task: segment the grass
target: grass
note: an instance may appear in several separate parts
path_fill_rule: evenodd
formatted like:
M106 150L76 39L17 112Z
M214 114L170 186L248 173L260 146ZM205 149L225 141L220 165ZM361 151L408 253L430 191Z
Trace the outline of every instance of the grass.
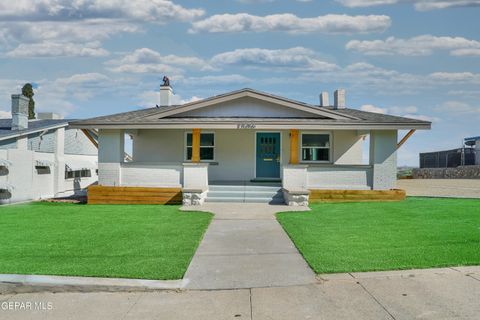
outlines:
M380 202L328 203L311 205L311 212L296 213L292 212L278 214L277 218L314 271L318 273L351 272L453 266L480 264L480 200L468 199L409 198L401 202Z
M182 278L211 219L212 214L196 212L180 212L177 206L139 205L91 205L44 203L31 203L0 208L0 273L11 274L33 274L156 279L178 279Z

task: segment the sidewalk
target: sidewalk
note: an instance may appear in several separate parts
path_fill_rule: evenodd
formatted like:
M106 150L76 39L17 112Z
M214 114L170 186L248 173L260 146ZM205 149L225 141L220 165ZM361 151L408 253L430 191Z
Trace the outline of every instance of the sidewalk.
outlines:
M10 293L0 294L0 306L10 303L42 302L51 304L53 310L4 310L0 308L0 320L30 319L102 319L106 320L127 319L196 319L200 320L241 319L268 320L315 319L350 320L393 319L397 320L416 319L434 320L441 319L477 319L480 312L480 267L458 267L434 269L321 275L320 283L298 286L225 290L207 290L136 292L43 292L18 294ZM0 284L0 293L5 290L5 285ZM15 290L28 290L27 286Z
M298 285L315 283L316 279L314 274L275 218L275 213L281 211L292 211L293 207L262 204L252 204L217 203L202 205L201 210L213 212L215 215L184 277L187 282L186 289L230 289L264 287Z

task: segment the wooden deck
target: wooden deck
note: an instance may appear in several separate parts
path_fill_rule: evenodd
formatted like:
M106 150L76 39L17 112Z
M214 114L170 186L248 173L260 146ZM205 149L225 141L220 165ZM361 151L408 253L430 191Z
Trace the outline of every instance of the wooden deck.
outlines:
M181 188L162 188L140 187L123 187L101 186L97 185L88 187L88 204L182 204L182 192Z
M396 189L390 190L333 190L311 189L309 199L309 203L328 202L342 202L375 201L400 201L406 199L406 194L405 190Z

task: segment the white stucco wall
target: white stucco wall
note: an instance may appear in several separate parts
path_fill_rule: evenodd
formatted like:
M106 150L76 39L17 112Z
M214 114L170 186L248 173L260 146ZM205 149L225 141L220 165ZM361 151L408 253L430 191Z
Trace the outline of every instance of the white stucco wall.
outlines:
M33 135L29 141L31 148L27 149L27 143L23 149L16 149L0 150L0 159L8 160L11 164L7 169L0 170L0 185L6 185L14 187L10 195L0 194L0 204L5 203L13 203L17 202L62 196L66 196L85 192L86 187L96 182L98 178L96 172L98 158L96 154L87 155L79 154L64 154L65 145L69 140L72 145L82 137L76 134L73 140L67 136L64 140L64 129L62 128L51 132L41 138L39 135ZM87 162L90 167L92 175L88 177L72 179L65 179L65 163L74 164L78 162L83 166ZM54 165L47 168L40 168L36 167L36 160L46 161ZM83 152L85 145L76 147L79 152ZM39 150L46 150L49 152L42 152ZM23 141L28 142L25 137ZM88 153L92 153L90 148Z
M208 169L210 181L221 180L247 180L255 178L255 154L256 132L264 132L255 130L227 129L229 130L202 130L202 132L215 132L215 159ZM133 161L146 163L150 162L163 163L180 163L185 162L185 135L188 130L138 130L133 136ZM362 138L355 129L346 131L332 131L332 161L336 164L350 164L357 165L362 164ZM289 130L278 130L281 134L281 166L288 164L290 156L290 149ZM306 133L312 131L300 131ZM300 157L300 147L298 151Z

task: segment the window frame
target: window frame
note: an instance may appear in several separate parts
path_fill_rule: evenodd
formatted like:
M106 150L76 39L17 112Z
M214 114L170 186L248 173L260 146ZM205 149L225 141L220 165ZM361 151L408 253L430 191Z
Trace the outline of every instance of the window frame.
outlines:
M203 148L212 148L213 150L213 159L204 160L200 159L200 162L216 162L216 133L213 131L202 131L201 130L200 135L205 134L213 134L213 146L204 146ZM187 138L188 134L193 134L193 132L191 131L186 131L184 135L184 161L187 162L192 162L192 160L187 158L188 152L188 148L191 147L187 145ZM202 148L202 147L200 144L200 148Z
M299 155L300 163L313 163L311 164L320 163L325 163L329 164L333 163L332 159L333 141L333 135L331 131L303 131L301 132L300 133L300 143L298 152L300 153ZM315 149L328 149L328 160L303 160L303 136L308 134L315 135L315 134L328 135L329 139L329 146L328 148L324 147L313 147ZM308 149L313 148L311 147L305 147L305 149Z

